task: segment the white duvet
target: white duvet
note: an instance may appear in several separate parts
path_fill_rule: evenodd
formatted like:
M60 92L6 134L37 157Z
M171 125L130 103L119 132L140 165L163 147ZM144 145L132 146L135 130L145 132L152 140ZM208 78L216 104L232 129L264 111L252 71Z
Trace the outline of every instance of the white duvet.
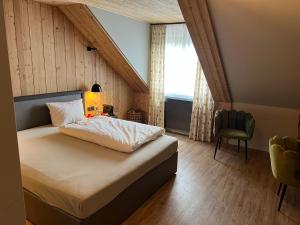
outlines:
M96 117L82 120L75 123L65 125L59 128L60 132L67 135L74 137L97 144L103 146L122 152L132 152L137 149L144 144L148 142L156 139L160 136L164 134L165 130L159 127L148 125L117 119L112 118L104 116L98 116Z

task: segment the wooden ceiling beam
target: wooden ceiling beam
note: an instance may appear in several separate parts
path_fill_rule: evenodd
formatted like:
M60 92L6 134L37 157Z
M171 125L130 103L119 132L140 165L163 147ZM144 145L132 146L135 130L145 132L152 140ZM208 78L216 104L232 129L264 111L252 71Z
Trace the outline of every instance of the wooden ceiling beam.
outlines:
M215 36L213 26L211 20L207 2L206 0L178 0L180 7L197 53L205 74L208 85L210 89L215 102L231 102L231 97L224 70L217 42Z
M121 51L110 37L105 30L86 5L80 4L72 4L70 5L66 4L64 5L58 5L58 7L74 25L87 39L97 50L101 55L107 62L136 92L148 93L149 91L148 85L145 82L135 70L130 63L126 58Z

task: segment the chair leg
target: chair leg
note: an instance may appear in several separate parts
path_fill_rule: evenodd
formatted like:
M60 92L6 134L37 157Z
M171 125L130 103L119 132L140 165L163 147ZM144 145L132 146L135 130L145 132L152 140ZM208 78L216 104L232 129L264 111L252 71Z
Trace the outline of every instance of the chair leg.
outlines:
M215 149L214 156L214 160L216 155L216 154L220 140L220 138L218 138Z
M280 211L283 200L287 189L287 185L285 184L284 183L283 188L281 195L279 204L278 209L278 211Z
M277 197L278 195L279 197L280 193L282 187L282 183L280 183L279 186L277 193Z
M219 148L220 150L222 142L222 138L220 138L218 149Z
M245 140L245 161L247 165L248 156L248 153L247 140Z
M238 139L238 153L240 150L240 139Z

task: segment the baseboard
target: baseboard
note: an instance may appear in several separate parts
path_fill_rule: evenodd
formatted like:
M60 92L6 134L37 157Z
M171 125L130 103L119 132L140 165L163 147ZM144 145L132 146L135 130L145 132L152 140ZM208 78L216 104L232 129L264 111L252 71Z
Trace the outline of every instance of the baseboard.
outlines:
M185 131L179 130L174 129L166 128L166 131L171 133L178 134L186 136L189 136L189 132Z

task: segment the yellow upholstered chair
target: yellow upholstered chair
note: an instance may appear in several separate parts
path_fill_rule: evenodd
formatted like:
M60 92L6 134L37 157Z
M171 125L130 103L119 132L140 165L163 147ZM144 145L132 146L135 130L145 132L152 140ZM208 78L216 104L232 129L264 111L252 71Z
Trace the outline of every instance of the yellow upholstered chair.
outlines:
M280 210L282 202L288 186L291 186L300 188L300 155L299 142L295 139L288 137L283 137L275 136L269 140L269 151L270 155L272 172L275 179L280 183L277 195L281 194L279 203L278 207L278 211ZM283 190L282 188L283 185Z

